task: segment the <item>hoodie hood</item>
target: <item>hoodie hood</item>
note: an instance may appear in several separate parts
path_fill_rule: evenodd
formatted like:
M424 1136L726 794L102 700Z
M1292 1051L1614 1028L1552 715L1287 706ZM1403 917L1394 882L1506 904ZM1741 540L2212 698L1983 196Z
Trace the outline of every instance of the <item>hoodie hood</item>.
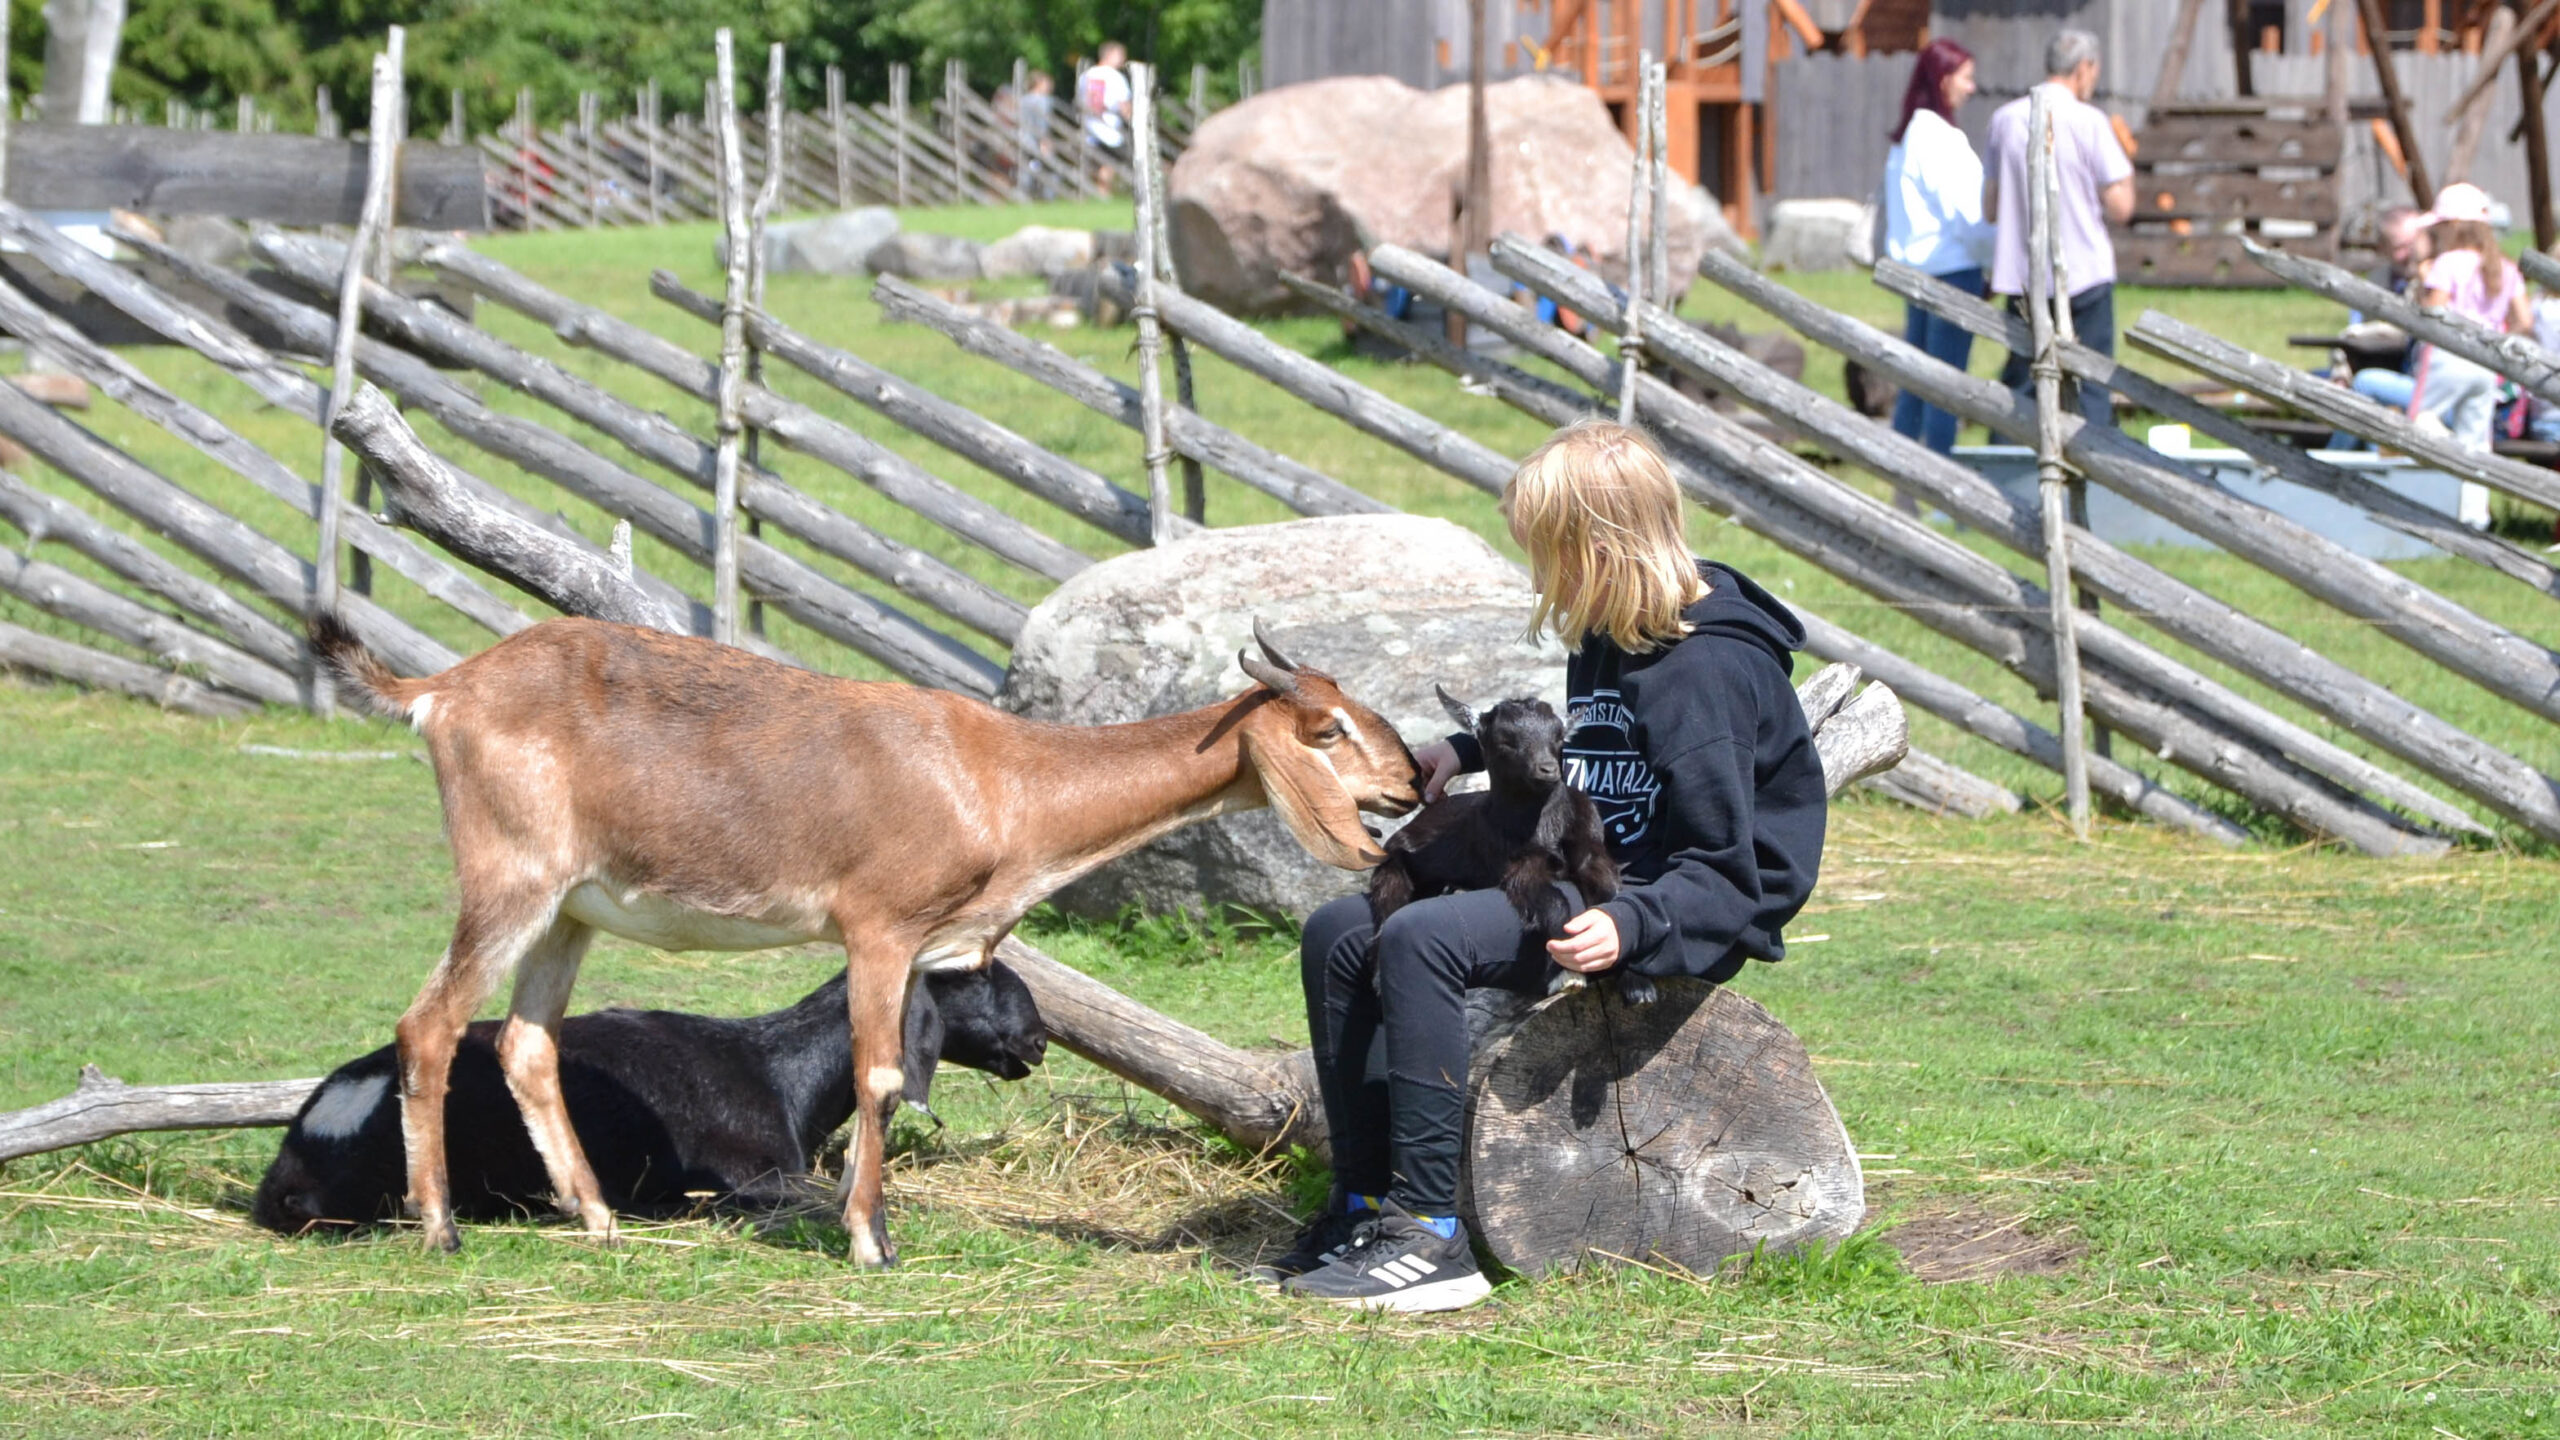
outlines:
M1747 641L1765 650L1777 662L1782 673L1792 675L1792 655L1803 648L1806 636L1802 622L1783 604L1752 579L1729 567L1715 561L1699 560L1698 569L1711 592L1682 611L1694 634L1714 634Z

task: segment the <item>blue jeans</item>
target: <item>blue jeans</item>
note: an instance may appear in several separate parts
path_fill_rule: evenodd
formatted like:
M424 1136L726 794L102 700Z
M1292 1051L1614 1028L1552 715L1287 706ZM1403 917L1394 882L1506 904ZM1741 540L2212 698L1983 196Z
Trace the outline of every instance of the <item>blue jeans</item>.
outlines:
M2402 371L2379 368L2368 368L2354 372L2351 384L2354 393L2401 413L2407 413L2415 391L2415 377ZM2361 439L2343 432L2333 432L2327 448L2340 451L2370 448Z
M1962 371L1968 365L1972 333L1916 303L1907 306L1904 340L1932 357ZM1956 415L1925 402L1905 389L1897 398L1891 422L1893 430L1906 437L1919 439L1930 449L1944 455L1952 450L1959 424ZM1978 299L1986 293L1984 273L1978 266L1934 277Z

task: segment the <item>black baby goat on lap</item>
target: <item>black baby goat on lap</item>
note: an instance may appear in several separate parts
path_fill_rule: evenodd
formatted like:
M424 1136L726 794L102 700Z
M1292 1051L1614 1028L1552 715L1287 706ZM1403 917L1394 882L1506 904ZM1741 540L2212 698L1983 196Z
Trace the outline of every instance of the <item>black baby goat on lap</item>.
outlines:
M724 1206L767 1209L791 1201L825 1140L853 1111L845 974L841 972L790 1008L743 1020L616 1008L569 1018L560 1034L560 1076L570 1116L608 1201L616 1210L665 1214L691 1209L703 1195ZM382 1223L398 1217L407 1183L395 1047L386 1046L340 1067L305 1101L256 1195L251 1216L260 1225L284 1234ZM1044 1059L1046 1032L1032 996L1017 974L998 961L977 972L929 972L913 986L904 1017L905 1100L924 1104L938 1058L1018 1080ZM447 1099L450 1173L456 1214L486 1220L547 1210L550 1181L502 1074L494 1046L500 1021L470 1025L455 1059Z
M1559 937L1570 914L1558 881L1572 882L1588 906L1615 895L1619 879L1596 808L1588 796L1564 781L1561 752L1569 728L1550 706L1534 698L1505 700L1480 713L1438 688L1439 698L1454 720L1479 742L1490 784L1486 791L1449 795L1427 807L1385 843L1386 860L1373 873L1367 897L1377 925L1414 900L1455 892L1500 887L1522 919L1524 932L1542 941ZM1617 993L1629 1004L1649 1003L1657 995L1651 979L1621 965L1616 972ZM1549 988L1580 986L1584 977L1558 969Z

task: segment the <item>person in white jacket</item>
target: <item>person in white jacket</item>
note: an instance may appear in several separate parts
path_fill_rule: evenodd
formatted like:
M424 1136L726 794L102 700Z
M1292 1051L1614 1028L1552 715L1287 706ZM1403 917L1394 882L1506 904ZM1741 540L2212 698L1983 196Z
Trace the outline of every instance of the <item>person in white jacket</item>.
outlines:
M1974 56L1957 41L1940 37L1922 49L1908 84L1884 172L1885 254L1976 297L1985 295L1985 271L1996 234L1983 215L1984 166L1955 119L1961 105L1976 92ZM1905 339L1928 354L1961 369L1968 363L1971 333L1919 305L1907 305ZM1906 392L1896 401L1893 428L1943 454L1953 449L1957 417Z

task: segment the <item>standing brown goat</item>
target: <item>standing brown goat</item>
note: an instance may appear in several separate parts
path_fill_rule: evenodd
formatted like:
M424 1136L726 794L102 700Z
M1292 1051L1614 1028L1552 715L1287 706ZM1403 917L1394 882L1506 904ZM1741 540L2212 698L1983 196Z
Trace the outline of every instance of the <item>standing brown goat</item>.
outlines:
M819 676L699 639L583 619L556 619L521 632L431 678L398 679L338 623L315 623L313 645L380 709L406 718L425 739L437 776L461 899L452 944L397 1027L410 1202L432 1247L459 1248L446 1181L443 1121L449 1064L470 1017L512 972L515 990L496 1049L561 1208L602 1238L613 1221L568 1117L557 1074L557 1033L583 953L598 928L667 950L744 950L825 940L845 945L857 1091L842 1213L858 1262L891 1262L883 1202L882 1130L901 1090L901 1012L914 973L979 967L1029 907L1076 877L1154 837L1207 816L1272 804L1311 854L1348 869L1381 859L1357 811L1399 815L1419 804L1415 761L1391 726L1320 673L1293 665L1255 631L1263 654L1238 656L1257 686L1227 701L1159 719L1085 729L1030 721L944 691Z

